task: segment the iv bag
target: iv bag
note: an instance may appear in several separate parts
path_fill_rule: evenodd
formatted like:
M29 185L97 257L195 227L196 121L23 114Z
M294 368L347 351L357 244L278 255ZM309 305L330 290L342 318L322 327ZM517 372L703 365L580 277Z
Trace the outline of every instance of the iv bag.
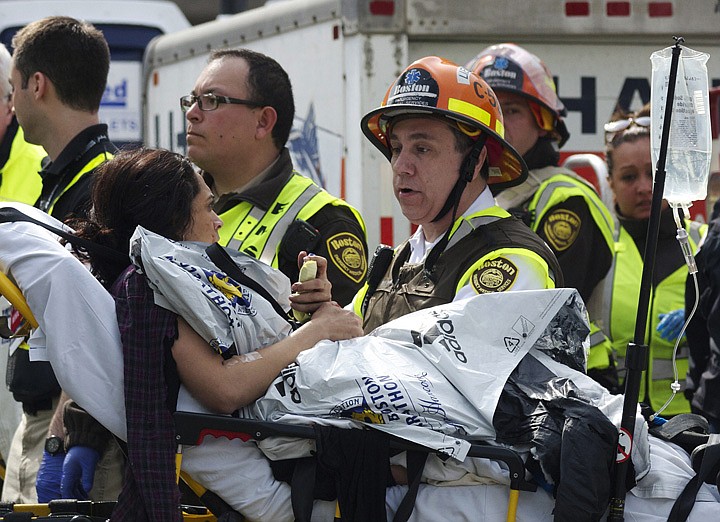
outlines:
M691 205L692 201L703 200L707 197L707 187L712 153L708 88L708 76L706 63L710 55L683 47L679 57L665 168L666 174L664 197L674 207ZM660 148L668 90L673 46L651 54L652 70L651 107L651 148L653 165L657 166Z

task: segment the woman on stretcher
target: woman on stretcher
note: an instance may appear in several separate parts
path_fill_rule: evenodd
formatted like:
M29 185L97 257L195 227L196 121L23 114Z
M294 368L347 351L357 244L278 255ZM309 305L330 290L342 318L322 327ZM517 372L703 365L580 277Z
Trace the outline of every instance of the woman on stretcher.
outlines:
M301 252L298 264L310 258L317 262L317 278L304 282L293 283L290 299L295 310L312 313L311 319L284 339L242 356L221 357L180 317L156 305L146 279L135 266L116 262L90 254L89 259L93 272L115 297L125 363L125 385L130 465L113 520L160 520L164 510L180 521L178 490L174 485L172 458L174 439L170 411L164 404L174 404L171 391L161 384L175 372L167 368L175 366L180 380L194 398L211 411L227 414L249 404L262 395L275 377L302 352L324 339L339 340L362 335L359 318L330 300L331 285L326 276L327 260ZM211 243L217 241L222 222L213 210L214 196L188 160L164 150L141 150L119 154L98 172L92 195L93 210L91 220L70 223L80 236L127 253L132 235L138 225L172 240ZM150 438L143 428L149 415L159 424ZM165 353L153 352L152 347L162 347Z

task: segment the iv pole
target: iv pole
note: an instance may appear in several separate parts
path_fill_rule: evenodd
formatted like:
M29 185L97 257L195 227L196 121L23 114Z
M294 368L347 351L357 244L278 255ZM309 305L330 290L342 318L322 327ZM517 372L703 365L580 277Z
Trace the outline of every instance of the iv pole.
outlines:
M684 42L683 37L673 37L676 42L673 48L659 154L654 179L654 184L647 238L643 259L643 266L633 342L628 343L625 363L627 369L620 434L630 445L620 458L616 459L614 488L610 503L608 521L622 522L624 518L626 491L626 481L630 452L632 447L642 374L648 367L649 348L645 343L649 305L659 228L666 173L665 168L677 72L681 49L680 44Z

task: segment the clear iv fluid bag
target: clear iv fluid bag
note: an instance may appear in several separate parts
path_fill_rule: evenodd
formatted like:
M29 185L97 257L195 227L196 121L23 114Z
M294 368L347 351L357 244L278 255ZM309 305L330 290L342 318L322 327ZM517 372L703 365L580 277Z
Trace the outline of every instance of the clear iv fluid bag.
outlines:
M683 47L679 58L665 168L666 173L664 197L673 206L690 205L692 201L703 200L707 197L707 188L712 152L708 87L708 77L706 63L710 55ZM673 48L669 47L651 54L652 70L651 107L651 145L653 165L657 167L668 91L670 68Z

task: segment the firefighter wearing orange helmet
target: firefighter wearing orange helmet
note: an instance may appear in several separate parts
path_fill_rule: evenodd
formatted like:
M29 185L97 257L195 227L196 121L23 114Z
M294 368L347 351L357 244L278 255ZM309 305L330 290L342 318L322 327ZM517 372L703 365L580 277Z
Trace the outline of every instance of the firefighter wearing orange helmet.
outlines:
M562 117L568 112L557 95L554 82L549 70L537 56L514 44L504 43L486 48L465 66L482 77L496 93L503 112L507 140L523 157L530 171L526 181L510 189L496 191L497 204L520 218L547 242L560 261L566 286L577 288L588 307L591 321L591 348L588 360L588 373L612 391L617 391L618 383L611 344L602 332L597 320L600 316L602 301L602 281L610 269L614 251L613 231L615 226L611 213L603 203L592 185L569 169L559 167L559 150L570 137Z
M363 318L365 331L410 312L481 293L515 290L551 288L562 285L562 275L554 255L542 241L518 220L496 205L489 187L504 188L523 183L528 173L519 153L504 139L505 128L495 93L481 78L452 62L438 57L425 57L411 64L390 87L380 107L365 115L361 123L362 132L390 161L393 172L393 191L405 217L419 227L414 235L394 250L389 248L376 252L368 282L355 298L353 307Z

